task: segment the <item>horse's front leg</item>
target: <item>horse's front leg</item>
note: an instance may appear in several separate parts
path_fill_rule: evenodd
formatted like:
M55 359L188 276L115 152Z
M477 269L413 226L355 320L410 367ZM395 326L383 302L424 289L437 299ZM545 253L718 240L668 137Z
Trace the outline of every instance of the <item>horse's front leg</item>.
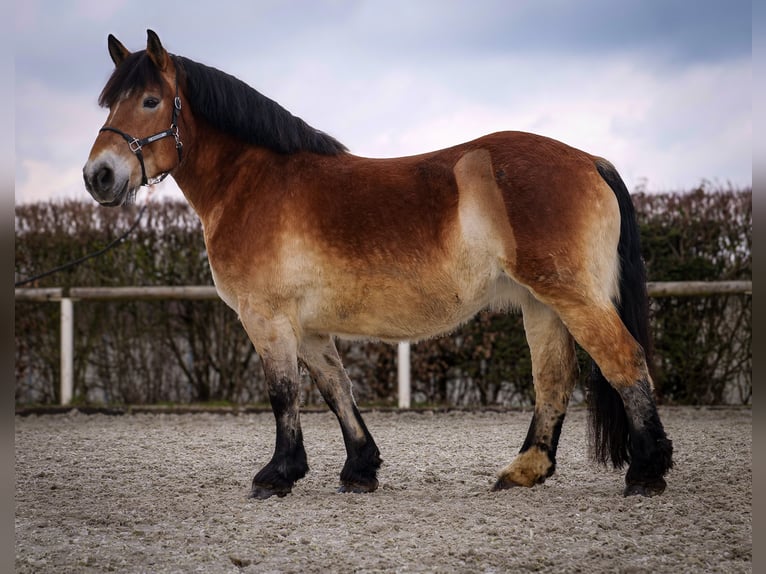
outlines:
M250 494L251 498L265 499L275 495L282 497L291 492L294 483L305 475L309 469L304 447L299 415L300 389L299 373L297 361L297 343L294 329L286 318L267 319L262 315L250 310L246 310L239 315L261 359L267 383L269 398L276 421L276 443L272 459L254 477Z
M363 420L354 400L352 392L352 384L342 364L331 336L306 336L302 341L299 353L301 359L307 367L312 378L326 402L339 420L347 453L347 460L341 472L339 492L350 492L361 493L375 491L378 485L377 471L382 462L376 445Z

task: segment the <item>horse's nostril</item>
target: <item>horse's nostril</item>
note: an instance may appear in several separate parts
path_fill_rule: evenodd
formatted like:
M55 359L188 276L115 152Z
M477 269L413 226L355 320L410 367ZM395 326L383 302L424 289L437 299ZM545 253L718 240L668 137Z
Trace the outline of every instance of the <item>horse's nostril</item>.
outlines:
M113 186L114 182L114 173L112 169L106 166L102 166L96 174L95 181L95 187L101 191L106 191L110 190Z

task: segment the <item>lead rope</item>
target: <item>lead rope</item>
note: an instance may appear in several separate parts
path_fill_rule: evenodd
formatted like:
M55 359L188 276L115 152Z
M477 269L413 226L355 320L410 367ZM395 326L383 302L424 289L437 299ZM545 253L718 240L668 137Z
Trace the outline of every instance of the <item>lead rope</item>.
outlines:
M62 265L25 279L15 282L15 287L17 288L39 280L50 275L75 267L89 260L102 255L122 244L128 237L138 226L143 216L147 209L151 195L154 191L153 186L150 186L148 195L144 204L141 208L133 224L120 236L109 243L104 247L96 251Z

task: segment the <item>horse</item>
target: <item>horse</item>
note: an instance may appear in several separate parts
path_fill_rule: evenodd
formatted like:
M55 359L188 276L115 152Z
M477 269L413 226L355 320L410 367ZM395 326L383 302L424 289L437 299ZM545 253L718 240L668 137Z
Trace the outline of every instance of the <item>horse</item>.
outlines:
M382 458L353 396L352 385L336 349L335 339L414 341L446 334L484 309L521 310L532 361L535 404L528 433L513 461L499 471L492 491L538 485L554 474L558 443L569 400L579 373L574 344L579 344L593 359L589 387L589 450L597 462L620 469L628 464L623 495L655 496L666 490L665 476L672 466L672 445L659 418L649 366L651 349L646 282L635 212L625 185L612 163L541 135L515 131L494 133L456 146L409 157L374 159L353 155L337 139L311 126L234 76L166 50L155 32L148 29L146 49L132 53L110 33L107 48L115 67L98 100L110 112L93 145L83 171L86 190L101 206L120 206L134 198L139 188L171 175L201 220L213 280L220 298L235 311L261 359L276 425L275 449L269 462L254 475L249 498L285 497L309 469L300 422L300 369L303 365L339 423L347 456L340 474L339 492L366 493L376 491Z

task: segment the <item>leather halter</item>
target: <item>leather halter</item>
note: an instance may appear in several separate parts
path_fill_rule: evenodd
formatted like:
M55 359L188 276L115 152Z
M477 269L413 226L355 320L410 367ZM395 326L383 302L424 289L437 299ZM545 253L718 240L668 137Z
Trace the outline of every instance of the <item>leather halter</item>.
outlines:
M175 89L176 93L173 102L172 116L170 128L150 136L140 139L134 137L116 128L109 126L102 127L99 132L109 131L117 133L125 139L128 144L130 149L136 156L140 164L142 172L142 186L159 183L169 174L169 171L162 173L158 176L150 179L147 178L142 150L144 146L164 138L172 136L175 140L179 165L182 160L182 151L183 145L181 141L177 122L179 114L181 110L181 102L178 92L178 80L176 75Z

